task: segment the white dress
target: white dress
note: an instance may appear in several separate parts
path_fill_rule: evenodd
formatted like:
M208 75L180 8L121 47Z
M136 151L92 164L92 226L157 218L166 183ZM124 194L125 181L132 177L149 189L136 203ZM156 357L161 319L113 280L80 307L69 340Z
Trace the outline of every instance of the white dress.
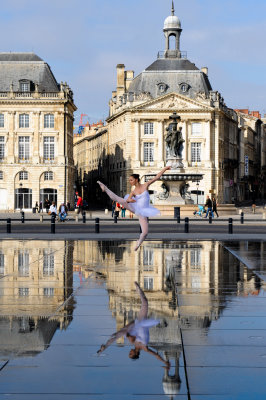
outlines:
M160 320L150 319L146 319L140 320L136 319L134 324L131 329L130 327L129 333L131 336L135 336L136 337L136 341L141 343L147 346L149 342L149 329L150 327L158 325L160 322Z
M136 195L132 198L137 201L134 203L129 203L133 213L137 215L137 216L150 217L160 214L160 211L156 208L150 205L150 200L149 193L146 189L144 192L139 195ZM124 198L126 201L129 196L130 195L128 195L127 194Z

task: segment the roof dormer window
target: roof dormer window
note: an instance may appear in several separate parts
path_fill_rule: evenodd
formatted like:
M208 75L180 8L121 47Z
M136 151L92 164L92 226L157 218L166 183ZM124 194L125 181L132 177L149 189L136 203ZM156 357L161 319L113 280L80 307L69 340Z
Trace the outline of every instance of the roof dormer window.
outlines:
M30 90L30 81L26 80L21 80L20 83L20 91L23 92L29 92Z
M168 88L168 85L162 82L161 82L157 84L158 92L160 94L161 94L165 93Z
M182 82L184 83L182 83L179 85L180 89L181 92L184 93L188 92L189 88L190 90L190 85L187 85L189 84Z

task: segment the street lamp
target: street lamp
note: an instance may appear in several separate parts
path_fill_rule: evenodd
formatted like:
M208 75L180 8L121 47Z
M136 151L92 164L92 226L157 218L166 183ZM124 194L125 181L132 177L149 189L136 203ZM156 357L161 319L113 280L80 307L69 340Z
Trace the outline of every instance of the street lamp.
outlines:
M198 204L198 190L199 182L198 179L196 184L197 188L197 206Z

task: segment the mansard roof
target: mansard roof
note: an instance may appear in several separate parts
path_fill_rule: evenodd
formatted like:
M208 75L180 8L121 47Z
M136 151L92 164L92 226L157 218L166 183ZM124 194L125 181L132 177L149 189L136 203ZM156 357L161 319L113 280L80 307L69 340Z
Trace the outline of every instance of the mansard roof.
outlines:
M212 89L208 76L187 59L179 58L170 59L162 58L163 59L158 59L154 62L141 73L135 77L129 87L128 92L132 92L137 94L144 93L149 93L153 99L159 97L163 94L174 92L180 93L191 98L196 98L199 92L207 96ZM181 88L184 83L187 87L187 90L183 93ZM159 85L163 85L166 89L162 92L160 92Z
M20 81L25 80L32 83L31 87L34 91L34 85L38 83L38 90L42 92L58 92L59 88L58 84L48 64L35 54L33 53L8 53L0 53L0 92L6 92L10 90L10 86L13 85L13 91L20 91Z

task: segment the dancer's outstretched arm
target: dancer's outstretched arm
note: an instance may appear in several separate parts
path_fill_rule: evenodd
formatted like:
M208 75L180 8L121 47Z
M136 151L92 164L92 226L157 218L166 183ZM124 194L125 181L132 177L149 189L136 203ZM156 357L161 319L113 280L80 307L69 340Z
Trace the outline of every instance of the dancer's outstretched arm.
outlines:
M161 176L165 173L165 171L172 169L170 168L172 167L168 166L164 168L152 179L150 180L146 183L147 188L153 183L158 180L159 180Z
M107 344L102 344L100 348L97 352L97 354L100 354L115 341L121 337L126 335L131 327L134 323L134 321L132 321L124 327L118 331L112 334L110 338L106 343Z

